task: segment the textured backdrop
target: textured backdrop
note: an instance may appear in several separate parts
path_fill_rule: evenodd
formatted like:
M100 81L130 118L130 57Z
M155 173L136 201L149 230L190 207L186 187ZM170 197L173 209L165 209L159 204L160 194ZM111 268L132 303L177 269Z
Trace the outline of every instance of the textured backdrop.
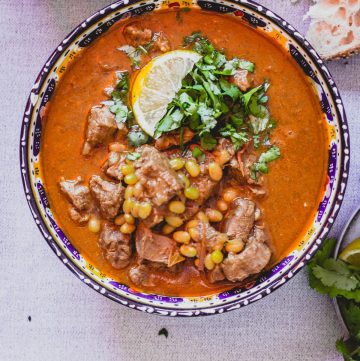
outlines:
M341 360L334 348L335 341L343 333L329 299L316 294L308 288L305 270L300 272L296 277L265 299L240 310L217 316L187 319L173 319L153 316L122 307L88 288L77 279L62 265L43 240L33 221L22 191L18 161L18 146L22 114L28 94L38 72L50 53L72 28L95 11L109 3L103 0L51 1L0 0L0 126L1 132L0 165L0 355L0 361L91 360L230 360L263 361L273 360L330 361ZM359 103L360 91L360 56L347 61L332 62L329 66L343 97L349 119L351 135L351 169L347 192L342 208L332 231L332 235L339 235L344 224L359 203L360 145ZM289 0L263 0L263 4L277 12L304 33L305 25L302 18L309 1L303 0L292 6ZM170 337L158 336L158 332L163 326L168 329Z

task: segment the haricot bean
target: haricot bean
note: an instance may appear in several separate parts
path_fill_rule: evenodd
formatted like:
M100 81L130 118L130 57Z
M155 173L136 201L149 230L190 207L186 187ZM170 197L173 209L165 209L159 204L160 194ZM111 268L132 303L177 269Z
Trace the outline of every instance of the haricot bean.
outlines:
M173 238L176 242L181 243L188 244L190 241L190 236L188 232L184 231L177 231L173 233Z
M101 227L101 223L99 219L92 216L88 222L88 228L90 232L97 233L99 232Z
M180 248L180 253L184 256L190 258L195 257L197 253L196 248L190 245L182 245Z
M186 160L185 166L186 170L187 170L191 177L195 177L199 176L200 172L200 167L196 162L192 160L188 160L187 162Z
M215 181L220 181L223 175L223 172L221 167L218 163L214 162L211 162L208 167L209 174L211 179Z
M185 212L185 204L183 202L179 201L171 201L169 205L169 210L174 213L179 214L181 214Z

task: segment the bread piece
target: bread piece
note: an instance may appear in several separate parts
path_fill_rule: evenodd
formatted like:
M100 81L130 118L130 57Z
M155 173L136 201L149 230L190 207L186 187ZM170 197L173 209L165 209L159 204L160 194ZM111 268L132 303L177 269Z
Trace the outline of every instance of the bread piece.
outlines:
M311 22L307 34L307 38L319 53L322 58L326 60L349 56L360 51L360 0L316 0L314 5L311 6L308 13L305 17L311 17Z

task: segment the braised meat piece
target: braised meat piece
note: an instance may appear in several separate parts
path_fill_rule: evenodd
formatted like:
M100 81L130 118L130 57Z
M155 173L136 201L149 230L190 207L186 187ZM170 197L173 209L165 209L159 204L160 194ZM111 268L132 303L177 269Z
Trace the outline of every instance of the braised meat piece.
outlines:
M243 185L256 185L261 186L263 183L263 177L262 173L258 174L257 179L251 178L251 166L257 161L257 157L255 153L249 147L237 152L235 157L232 158L230 162L230 176L234 177L236 181Z
M151 200L152 204L156 206L160 206L168 201L183 190L184 186L177 174L171 167L167 157L152 146L144 145L137 150L141 155L141 157L133 163L136 169L136 175L143 188L143 191L140 197L137 198L140 200Z
M257 227L255 227L253 233L249 238L244 251L238 254L229 253L229 254L222 263L222 269L227 279L234 282L243 280L262 271L266 266L270 260L271 256L271 252L270 249L266 243L266 237L264 231Z
M121 167L126 164L126 159L129 152L121 152L119 153L113 153L117 155L116 156L114 155L112 160L109 155L109 159L104 168L105 168L105 172L107 175L120 181L124 178L124 176L121 171Z
M162 31L154 34L155 41L152 49L151 50L163 52L167 52L171 50L171 46L169 40Z
M201 221L199 220L194 228L193 227L192 237L195 237L195 241L205 243L208 252L211 252L216 249L221 249L226 241L228 240L227 236L223 233L219 232L213 227L211 226L209 222Z
M247 240L250 232L254 225L255 219L255 211L256 207L254 202L248 199L236 198L232 203L230 208L225 216L223 221L221 227L222 232L226 233L230 239Z
M78 177L74 180L66 180L62 177L60 181L60 187L61 191L65 194L77 210L81 211L90 209L91 204L91 197L90 192L88 187L82 184L82 178Z
M215 266L213 270L207 272L207 277L210 283L215 283L221 281L225 279L225 276L220 265L219 264L215 265Z
M154 287L155 283L152 276L151 271L147 265L142 264L138 264L130 268L129 272L128 273L129 277L134 284L139 287L145 286L146 287Z
M123 32L126 39L129 44L135 47L137 47L140 45L144 45L150 42L152 38L152 30L145 28L144 30L139 23L133 23L125 27Z
M96 106L91 109L91 111L88 119L88 123L86 132L85 141L82 152L84 155L88 155L94 147L105 142L117 129L117 127L114 114L110 112L107 106Z
M180 136L179 132L175 131L176 132L164 134L155 141L155 148L161 151L169 148L173 146L178 146L180 143ZM183 139L183 143L185 144L192 140L193 136L194 137L195 133L188 128L184 128Z
M86 223L89 220L90 216L89 214L83 211L78 211L75 207L72 207L69 209L69 213L70 217L75 223L82 224Z
M124 188L120 183L118 184L104 180L99 176L93 175L90 180L89 185L92 193L99 204L101 213L103 217L107 219L111 219L115 217L118 213L123 202L124 192Z
M252 85L252 82L250 78L249 80L249 72L246 70L236 70L234 75L231 78L231 82L235 84L240 90L244 92L248 90Z
M154 233L142 223L139 223L137 228L135 240L136 244L136 248L138 255L141 260L147 260L152 262L156 262L163 263L170 267L176 263L175 260L180 261L184 259L179 255L176 242L172 239L168 237L158 234Z
M119 269L126 267L130 262L132 252L130 243L131 239L129 235L121 233L118 228L113 225L109 223L105 223L100 234L99 241L99 245L102 250L106 259L114 268Z
M231 141L227 139L223 138L221 138L218 142L217 146L216 147L213 152L213 157L214 155L215 159L219 164L223 165L227 163L233 158L235 154L235 150L233 145Z

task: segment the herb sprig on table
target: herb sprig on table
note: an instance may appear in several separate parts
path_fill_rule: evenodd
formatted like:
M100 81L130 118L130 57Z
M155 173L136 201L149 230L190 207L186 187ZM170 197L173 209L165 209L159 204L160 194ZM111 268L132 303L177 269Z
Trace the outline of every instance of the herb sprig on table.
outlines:
M338 297L339 304L344 318L350 332L350 338L347 340L341 339L336 342L336 348L344 357L344 361L360 361L360 268L346 263L339 259L331 258L336 244L336 239L328 239L310 262L308 268L310 286L321 294L326 294L333 298Z

